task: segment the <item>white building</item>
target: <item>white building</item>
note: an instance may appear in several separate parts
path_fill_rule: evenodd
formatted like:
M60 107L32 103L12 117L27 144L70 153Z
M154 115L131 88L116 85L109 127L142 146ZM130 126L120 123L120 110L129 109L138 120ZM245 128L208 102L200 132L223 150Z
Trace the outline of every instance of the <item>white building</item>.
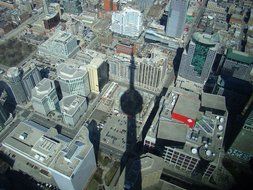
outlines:
M77 95L71 95L69 96L63 97L63 98L60 102L60 107L64 122L68 125L73 126L77 123L80 117L84 114L87 109L87 101L85 97Z
M55 82L49 79L45 78L44 77L32 90L32 96L31 100L34 110L44 115L46 115L51 111L58 109L59 105L59 102L55 87L54 83Z
M20 171L32 176L35 179L40 182L50 184L56 186L62 190L84 190L96 169L95 156L93 146L89 139L88 129L86 127L82 127L78 132L76 136L72 139L57 132L56 128L47 128L31 121L23 121L4 139L2 146L3 152L11 158L14 162L13 169Z
M138 37L141 33L143 29L143 19L142 14L139 10L135 10L131 8L124 8L122 11L118 12L113 12L112 17L112 23L110 28L113 32L124 35L132 37Z
M79 49L77 42L77 39L71 34L66 32L58 31L46 41L39 46L38 49L39 54L43 56L43 55L47 55L54 56L58 58L66 59L73 56Z
M62 93L63 96L74 95L74 94L77 95L78 94L86 97L87 96L89 95L90 91L89 78L88 73L85 68L82 68L76 65L68 63L68 64L63 63L57 66L57 73L58 81L59 81Z

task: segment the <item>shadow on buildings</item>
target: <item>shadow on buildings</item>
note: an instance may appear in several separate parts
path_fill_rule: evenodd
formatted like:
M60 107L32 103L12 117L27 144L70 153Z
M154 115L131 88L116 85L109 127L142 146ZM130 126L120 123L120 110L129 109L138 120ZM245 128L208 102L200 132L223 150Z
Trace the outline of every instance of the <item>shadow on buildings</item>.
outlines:
M136 115L141 112L142 109L143 99L139 92L134 88L134 75L135 65L134 58L132 55L131 62L129 69L130 73L130 80L129 89L121 96L120 101L121 108L123 112L127 115L127 130L126 145L126 149L121 159L120 166L120 170L121 174L125 169L124 189L134 189L138 190L142 189L141 166L139 146L137 146L137 138Z
M183 48L178 48L176 54L176 55L173 60L173 67L175 76L176 78L179 70L180 63L182 56L182 54L184 50Z
M95 120L91 120L88 124L87 129L88 127L89 133L89 138L92 144L93 144L95 156L97 163L98 161L98 157L100 142L100 131L97 127L98 124L97 123Z
M5 110L9 113L15 114L14 113L14 112L16 108L17 104L13 93L10 87L6 82L2 81L0 81L0 94L1 92L0 96L1 96L3 91L5 90L7 94L7 98L6 101L5 101L3 106Z

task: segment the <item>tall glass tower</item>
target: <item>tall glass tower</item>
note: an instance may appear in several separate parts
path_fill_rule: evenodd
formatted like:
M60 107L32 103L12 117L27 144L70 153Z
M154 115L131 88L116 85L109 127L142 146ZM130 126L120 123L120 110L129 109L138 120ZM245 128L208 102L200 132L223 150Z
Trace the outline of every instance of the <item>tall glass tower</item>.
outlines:
M168 14L168 18L166 28L166 34L169 36L173 37L180 38L183 32L184 27L186 19L186 15L188 6L188 0L171 0L169 6Z

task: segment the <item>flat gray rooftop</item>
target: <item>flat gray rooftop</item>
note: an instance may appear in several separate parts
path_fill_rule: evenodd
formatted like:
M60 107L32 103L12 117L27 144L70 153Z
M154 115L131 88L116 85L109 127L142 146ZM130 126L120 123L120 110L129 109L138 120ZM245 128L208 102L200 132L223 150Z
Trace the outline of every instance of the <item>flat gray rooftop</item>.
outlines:
M201 105L201 106L219 110L226 111L226 103L225 98L226 97L217 95L205 93L203 91L201 98L202 98Z
M170 121L160 120L159 125L157 136L157 138L173 141L185 143L186 141L187 127L185 124L172 122Z

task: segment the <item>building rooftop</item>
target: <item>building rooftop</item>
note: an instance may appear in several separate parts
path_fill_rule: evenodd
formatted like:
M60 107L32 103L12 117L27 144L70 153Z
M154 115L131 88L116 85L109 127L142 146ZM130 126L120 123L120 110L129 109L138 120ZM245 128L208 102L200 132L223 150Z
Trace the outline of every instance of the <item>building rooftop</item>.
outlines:
M204 34L197 32L195 32L192 37L193 37L194 40L202 44L210 46L214 46L220 41L219 37L220 38L218 34L215 34L211 35L203 33Z
M115 148L123 152L125 151L126 145L127 120L127 115L121 112L120 104L120 100L121 96L127 89L127 88L119 85L118 83L112 82L109 87L104 93L101 98L101 100L94 112L92 116L98 123L103 122L103 128L101 132L101 138L100 142L107 145ZM136 115L137 137L141 135L142 129L153 107L152 103L154 99L154 95L152 95L142 91L139 91L143 99L143 107L142 112Z
M202 98L199 99L199 95L189 91L174 87L171 92L170 92L161 100L160 107L146 136L145 140L158 145L166 146L194 157L197 159L204 159L216 163L218 162L218 155L223 147L223 140L224 138L227 120L227 113L225 105L225 99L216 95L210 96L204 94ZM206 108L210 108L221 109L225 112L221 114L213 113L207 109L199 109L203 103L200 102L209 98L210 98L210 102L204 104ZM175 117L173 113L178 103L180 105L176 110L185 115L186 119L183 117ZM193 126L189 125L188 118L192 118L195 121ZM210 157L205 154L208 149L212 152L212 156ZM146 141L144 145L150 145ZM217 108L214 106L217 102ZM213 105L210 103L214 101ZM179 99L181 95L182 99Z
M19 69L16 67L12 67L8 69L6 75L7 73L7 77L12 78L13 77L17 77L20 73Z
M201 96L201 106L205 107L219 110L226 111L226 103L225 98L224 96L220 96L212 94L206 93L203 92Z
M79 106L83 104L84 101L86 101L86 98L82 96L76 95L71 95L69 96L64 96L60 102L61 112L63 113L71 116L75 114L78 110Z
M177 142L184 143L186 142L187 126L186 128L185 124L172 122L172 121L163 120L163 118L161 118L159 124L159 128L157 134L157 138L167 140Z
M175 113L179 114L191 119L196 120L198 117L199 119L199 114L200 102L199 97L197 94L193 93L191 93L191 96L189 96L186 94L179 94L179 95L176 100L174 108L172 112Z
M228 59L231 59L235 61L241 62L247 64L253 64L253 56L248 54L247 53L235 50L234 50L231 48L230 47L227 51L226 55Z
M65 80L69 80L84 77L82 76L86 75L87 71L86 72L85 68L82 68L76 65L68 63L69 64L64 63L57 65L57 76L61 79Z
M82 127L74 138L75 139L71 139L57 132L56 128L46 128L34 122L30 121L23 121L5 138L2 145L28 157L32 160L50 168L51 170L55 170L66 176L70 177L74 171L79 165L79 163L86 155L92 147L88 137L88 128Z
M41 80L32 90L32 97L40 99L42 99L46 96L54 89L55 89L54 81L53 81L49 79L45 78Z

